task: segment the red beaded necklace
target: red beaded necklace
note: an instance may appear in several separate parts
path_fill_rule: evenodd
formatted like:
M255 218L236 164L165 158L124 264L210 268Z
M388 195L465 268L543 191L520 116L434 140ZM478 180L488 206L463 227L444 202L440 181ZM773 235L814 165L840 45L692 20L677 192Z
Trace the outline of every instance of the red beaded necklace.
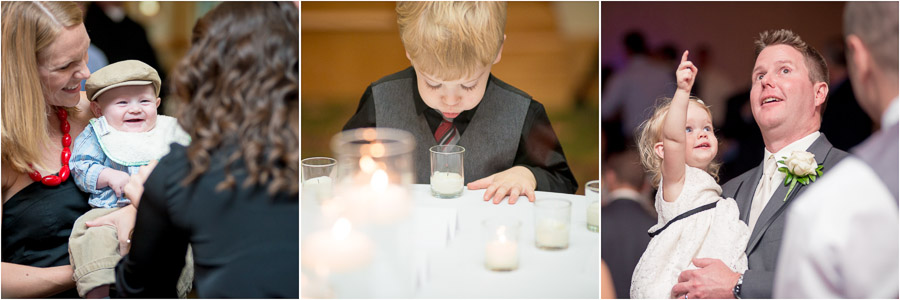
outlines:
M67 111L63 108L58 108L57 115L60 121L60 128L63 134L62 140L61 140L63 148L61 154L61 167L58 175L53 175L43 176L36 170L28 174L30 178L35 181L39 181L48 186L56 186L67 180L70 174L70 170L68 165L71 155L71 151L69 147L71 145L70 126L67 120ZM34 169L34 167L30 164L28 165Z

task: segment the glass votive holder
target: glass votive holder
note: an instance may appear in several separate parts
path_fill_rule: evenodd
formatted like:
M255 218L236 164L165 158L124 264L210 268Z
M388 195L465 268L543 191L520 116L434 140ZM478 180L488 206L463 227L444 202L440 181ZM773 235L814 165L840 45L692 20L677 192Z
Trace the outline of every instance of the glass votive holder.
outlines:
M464 189L464 168L463 164L465 148L457 145L438 145L430 148L431 168L431 173L430 182L431 192L434 197L447 199L460 197Z
M303 189L302 197L311 197L314 201L321 202L329 199L333 197L333 187L336 171L335 167L337 162L335 159L326 157L313 157L301 160L301 177Z
M593 232L599 232L599 213L600 207L599 203L600 181L598 180L593 180L588 182L585 186L585 194L587 201L587 210L586 215L587 225L587 229Z
M534 208L535 228L535 244L537 248L545 250L563 250L568 248L569 242L569 233L571 210L571 201L563 199L549 198L551 199L536 199Z
M522 223L518 220L507 218L489 218L483 222L484 231L486 236L485 243L485 253L484 264L487 269L493 271L512 271L518 269L518 233Z

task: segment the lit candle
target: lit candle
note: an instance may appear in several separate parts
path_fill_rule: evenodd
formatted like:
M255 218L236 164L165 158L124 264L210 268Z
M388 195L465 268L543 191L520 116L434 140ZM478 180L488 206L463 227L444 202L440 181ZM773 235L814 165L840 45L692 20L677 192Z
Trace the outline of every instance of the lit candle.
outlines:
M330 199L333 195L333 188L332 179L326 176L322 176L309 179L303 182L303 187L305 196L313 197L314 201L321 202Z
M545 218L539 220L537 224L535 241L537 247L545 249L565 249L568 247L569 239L569 228L568 224L552 218Z
M372 257L372 251L373 243L369 238L362 234L352 230L352 225L346 218L340 218L335 223L330 232L321 231L314 233L304 240L302 250L302 260L304 265L319 268L324 267L333 272L342 272L354 269L369 263Z
M497 229L497 239L488 242L486 246L485 263L485 268L496 271L509 271L517 269L518 265L517 248L517 242L508 240L505 233L506 227L502 226Z
M360 219L367 218L375 223L382 224L390 223L397 220L401 219L409 214L411 204L408 191L399 185L390 183L387 173L383 170L377 168L372 175L368 184L360 186L351 186L346 192L346 198L352 202L360 204L349 207L352 211L352 217Z
M441 195L454 196L460 194L463 190L464 179L460 174L451 172L435 172L430 179L431 189L435 192Z
M588 229L596 232L599 228L599 201L594 201L588 206L587 213L587 225Z

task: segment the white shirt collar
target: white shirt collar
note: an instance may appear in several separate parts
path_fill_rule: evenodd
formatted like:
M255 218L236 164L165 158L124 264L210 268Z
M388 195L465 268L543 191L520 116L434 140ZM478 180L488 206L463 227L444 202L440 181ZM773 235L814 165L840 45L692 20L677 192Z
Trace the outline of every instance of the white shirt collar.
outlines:
M892 125L898 122L898 119L900 119L900 105L898 105L898 97L894 97L891 103L886 110L882 116L881 123L881 128L888 128Z
M640 193L631 189L621 188L611 191L608 195L610 201L618 199L628 199L632 200L636 202L641 202L642 196Z
M821 134L820 132L816 131L784 147L780 150L774 153L775 161L779 160L783 157L789 157L792 151L806 151L815 141ZM763 161L765 161L769 156L773 154L764 148L764 155Z

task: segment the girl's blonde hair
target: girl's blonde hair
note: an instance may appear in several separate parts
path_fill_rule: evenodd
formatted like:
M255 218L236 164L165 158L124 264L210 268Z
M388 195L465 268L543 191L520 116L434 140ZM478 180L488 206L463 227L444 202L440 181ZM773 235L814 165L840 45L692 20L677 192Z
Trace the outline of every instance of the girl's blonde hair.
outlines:
M437 1L431 2L406 2L402 1L397 3L396 9L400 35L406 51L417 70L434 76L441 80L455 80L472 75L477 68L489 66L496 60L504 40L504 32L507 10L506 2Z
M45 99L39 74L37 57L58 37L63 28L83 23L82 12L74 2L7 2L2 2L2 90L0 94L2 101L2 135L2 164L9 164L10 168L18 172L30 172L29 162L40 166L41 146L50 144L47 116L52 109Z
M651 175L651 183L654 188L657 188L662 177L661 169L663 159L656 155L655 149L655 144L661 141L662 137L660 129L671 104L671 98L665 97L659 99L653 114L650 118L641 123L637 130L640 132L637 135L637 145L639 149L642 164ZM712 161L709 165L706 170L710 175L718 181L718 173L722 163ZM698 97L690 96L690 103L694 103L703 108L712 119L711 111Z

